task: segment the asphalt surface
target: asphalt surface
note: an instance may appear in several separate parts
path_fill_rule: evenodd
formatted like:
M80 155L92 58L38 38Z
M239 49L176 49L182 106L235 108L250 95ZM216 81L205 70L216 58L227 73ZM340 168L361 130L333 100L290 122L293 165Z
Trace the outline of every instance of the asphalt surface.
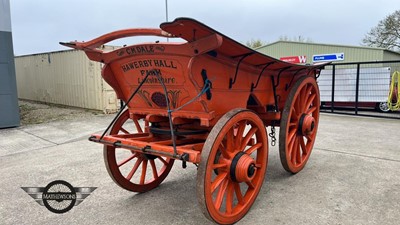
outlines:
M143 194L131 193L120 188L110 178L105 168L102 153L102 145L87 141L89 134L102 131L113 118L109 116L95 116L89 121L80 119L6 129L0 129L0 224L212 224L202 214L197 202L196 193L196 166L189 164L185 170L178 161L168 177L158 188ZM264 184L256 201L247 215L237 224L400 224L400 141L399 136L400 120L368 118L322 114L316 143L310 159L305 169L296 175L291 175L284 171L280 163L277 146L270 147L268 168ZM43 187L55 180L66 180L75 187L98 187L95 191L80 204L65 214L54 214L38 204L19 187Z

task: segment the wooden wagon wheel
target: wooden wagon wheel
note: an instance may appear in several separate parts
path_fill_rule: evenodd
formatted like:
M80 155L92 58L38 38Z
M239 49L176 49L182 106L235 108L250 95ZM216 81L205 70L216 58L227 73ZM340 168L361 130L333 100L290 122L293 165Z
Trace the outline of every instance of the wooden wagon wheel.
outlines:
M268 156L268 140L265 127L261 119L254 113L245 109L234 109L224 115L213 128L208 137L202 150L200 162L197 175L197 195L200 206L205 216L211 220L221 224L231 224L241 219L248 211L255 200L263 183L264 177L266 172Z
M135 192L145 192L156 188L167 176L173 166L174 160L170 158L145 154L105 145L104 148L104 158L107 170L114 182L124 189ZM127 110L121 114L114 124L110 132L110 135L117 134L122 134L143 133L144 129L136 119L133 120L129 118L129 111Z
M320 98L319 91L316 81L313 77L302 77L294 85L289 94L286 101L282 114L280 126L279 143L279 149L281 162L285 170L292 173L297 173L303 169L309 158L315 141L317 132L319 117Z

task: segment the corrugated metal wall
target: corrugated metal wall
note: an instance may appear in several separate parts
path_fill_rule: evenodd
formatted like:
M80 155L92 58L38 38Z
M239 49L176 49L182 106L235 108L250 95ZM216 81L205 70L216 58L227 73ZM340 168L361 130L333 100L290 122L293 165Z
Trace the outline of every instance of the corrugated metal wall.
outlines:
M385 51L384 56L384 60L388 61L393 60L400 60L399 54L395 53L396 52ZM395 71L400 71L400 63L390 63L392 64L387 64L391 67L392 71L392 75Z
M339 62L352 62L371 61L394 60L400 60L400 54L390 52L383 49L366 47L350 46L335 45L323 44L311 43L307 43L284 41L280 41L264 46L257 49L256 50L273 57L278 58L288 56L296 56L307 55L307 63L312 63L312 56L318 54L345 53L344 61L336 61Z
M73 50L63 51L23 56L15 57L18 93L18 98L43 102L59 104L84 108L101 110L107 113L117 111L118 104L114 90L101 78L101 63L90 61L82 51Z
M389 51L385 51L383 56L383 60L387 61L392 60L400 60L400 53L397 53Z

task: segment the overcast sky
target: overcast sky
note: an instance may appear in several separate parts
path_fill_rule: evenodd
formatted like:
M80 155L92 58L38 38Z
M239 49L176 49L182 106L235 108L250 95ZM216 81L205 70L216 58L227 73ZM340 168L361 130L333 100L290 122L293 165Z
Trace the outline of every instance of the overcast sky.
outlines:
M275 42L281 36L310 38L313 42L320 43L354 45L360 45L364 35L382 19L400 8L400 0L264 0L203 0L199 1L183 0L168 0L168 16L170 21L177 17L191 17L198 20L242 43L252 39L260 39L266 42ZM120 29L143 27L158 27L160 23L166 20L165 0L114 0L110 1L100 0L10 0L14 49L15 55L24 55L66 49L58 44L58 42L75 40L86 41L103 34Z

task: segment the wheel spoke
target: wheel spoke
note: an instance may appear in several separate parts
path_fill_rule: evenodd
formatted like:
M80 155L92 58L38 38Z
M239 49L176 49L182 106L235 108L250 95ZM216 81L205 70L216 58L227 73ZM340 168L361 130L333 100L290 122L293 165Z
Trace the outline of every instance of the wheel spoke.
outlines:
M312 86L310 85L306 85L301 91L301 95L299 96L301 100L301 104L299 106L301 110L301 113L305 112L306 109L308 108L305 108L310 106L308 105L307 104L307 100L311 92Z
M310 107L316 96L316 94L312 94L310 95L308 100L304 106L304 110L303 111L307 112Z
M308 151L305 144L304 139L301 135L300 140L299 138L301 148L304 155L308 154Z
M311 139L310 135L306 135L305 138L306 136L307 141L311 142L312 141L312 137Z
M290 120L291 122L293 118L296 123L298 121L300 117L298 113L297 112L296 108L294 107L291 109L293 110L290 116Z
M251 182L253 181L247 181L246 183L249 187L249 189L254 189L255 187L255 185Z
M243 205L244 203L244 201L240 186L240 184L235 182L233 183L236 196L237 200L238 200L238 204L239 204Z
M295 113L298 118L300 118L299 115L301 114L300 97L298 97L293 101L295 101L293 107L294 111L293 109L293 113Z
M262 143L258 143L254 145L248 149L244 151L246 154L251 155L254 151L260 149L258 148L262 147Z
M145 181L147 169L147 164L148 160L143 160L142 169L142 173L140 179L140 184L143 185Z
M240 149L244 149L254 134L257 132L258 128L256 127L252 127L248 132L244 138L243 139L242 146L241 144Z
M219 174L212 183L211 186L211 193L212 193L220 186L227 176L229 174L226 172Z
M228 152L233 152L234 150L234 130L232 127L231 130L230 128L226 134L226 149L224 149Z
M297 110L298 108L301 112L302 111L305 99L304 99L306 91L305 87L303 87L300 91L299 95L298 95L296 100L297 102Z
M307 85L305 86L301 89L300 95L298 97L300 100L300 105L298 105L302 108L300 108L301 110L304 105L307 98L306 99L307 95L308 97L307 90L309 90L310 86L309 88Z
M317 106L313 106L307 110L306 113L307 114L311 114L315 111L317 110Z
M127 180L131 180L133 176L137 170L139 166L143 160L142 158L138 158L138 159L130 172L126 178Z
M241 146L241 142L243 138L243 134L245 130L247 122L246 120L239 122L239 127L237 131L237 133L235 139L235 146Z
M133 121L136 127L138 133L143 133L143 131L137 119L133 119Z
M306 85L305 88L306 86L306 90L304 94L307 95L309 95L310 94L312 89L312 85Z
M297 128L296 130L296 128L298 127L294 128L289 131L288 138L289 141L293 139L296 135Z
M294 145L296 139L294 138L292 138L292 139L288 141L288 145L287 154L290 155L291 155L292 151L293 151Z
M298 138L294 139L294 145L292 149L291 156L291 161L295 166L296 162L296 155L298 150L297 146L298 148L298 139L296 139Z
M228 182L227 192L226 201L226 213L232 213L233 206L233 202L234 192L233 182L229 181Z
M219 149L221 153L224 158L229 159L230 157L230 156L227 151L225 146L227 145L225 144L222 142L221 142L219 146Z
M222 204L223 198L225 194L229 180L228 182L228 179L225 179L222 183L222 185L220 187L215 200L214 205L216 209L220 210Z
M303 137L302 136L298 136L298 144L296 146L297 151L296 156L296 162L300 164L302 160L300 159L302 158L301 155L302 157L299 141L300 143L300 138L302 139Z
M122 161L117 164L118 167L120 167L130 161L134 158L137 157L137 154L135 153L133 154L129 157Z
M222 168L227 167L227 164L221 163L217 163L219 164L213 164L212 167L213 171L214 169L218 169Z
M302 89L306 91L302 94L303 103L304 105L307 101L307 100L311 93L312 87L312 85L307 85Z
M120 131L121 131L125 134L129 134L129 132L125 129L122 127L121 126Z
M150 160L150 164L152 169L154 179L157 179L158 177L158 173L155 163L154 159L152 160Z
M157 160L158 159L166 166L169 164L166 162L167 161L162 158L163 157L157 156Z

